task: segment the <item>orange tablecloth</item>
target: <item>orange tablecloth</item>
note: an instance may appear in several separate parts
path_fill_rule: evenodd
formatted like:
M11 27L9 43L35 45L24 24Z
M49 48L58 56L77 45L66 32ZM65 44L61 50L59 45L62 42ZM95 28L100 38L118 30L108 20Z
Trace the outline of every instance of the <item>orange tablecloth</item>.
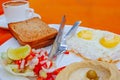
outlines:
M77 20L81 20L82 22L82 24L80 25L93 28L95 28L107 30L120 34L120 16L120 0L29 0L30 2L31 7L35 9L35 11L41 15L43 20L47 22L48 23L59 23L62 15L66 14L67 18L67 24L72 24Z
M0 45L10 38L13 36L9 33L9 31L4 29L0 29Z
M30 1L30 5L33 9L34 7L35 12L41 15L42 19L43 20L47 23L60 23L61 19L61 17L65 14L67 17L67 23L65 24L73 24L75 21L80 20L84 23L80 24L83 26L94 28L107 30L120 34L120 4L120 0L28 0ZM8 31L1 29L0 30L0 44L1 44L11 37L11 35ZM6 0L1 0L0 3L0 14L3 13L1 5L4 1L8 1Z
M0 45L10 38L13 36L9 33L9 31L4 29L0 29ZM0 0L0 14L3 14L2 5L3 1L4 2L9 0Z

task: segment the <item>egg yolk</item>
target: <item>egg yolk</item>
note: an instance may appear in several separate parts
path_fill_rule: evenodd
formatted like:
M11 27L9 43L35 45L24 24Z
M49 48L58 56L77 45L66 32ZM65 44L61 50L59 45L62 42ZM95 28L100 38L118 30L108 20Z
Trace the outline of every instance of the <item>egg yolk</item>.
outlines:
M104 47L108 48L112 48L116 46L120 43L120 37L116 35L111 36L113 35L109 36L102 37L100 40L100 42Z
M78 37L86 40L91 40L93 36L92 31L88 30L83 30L77 33L77 35Z

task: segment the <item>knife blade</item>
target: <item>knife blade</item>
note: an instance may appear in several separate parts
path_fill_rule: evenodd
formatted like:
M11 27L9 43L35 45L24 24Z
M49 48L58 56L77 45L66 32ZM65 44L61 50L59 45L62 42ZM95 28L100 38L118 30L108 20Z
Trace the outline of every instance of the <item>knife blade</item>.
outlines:
M66 39L67 37L67 39L71 38L74 34L77 34L75 33L78 28L78 27L81 23L81 21L78 21L74 23L74 24L69 31L65 34L64 39Z
M65 25L66 19L65 14L62 18L62 19L58 33L54 42L51 49L49 54L48 57L49 60L53 60L55 56L54 56L58 51L60 44L62 40L63 30Z

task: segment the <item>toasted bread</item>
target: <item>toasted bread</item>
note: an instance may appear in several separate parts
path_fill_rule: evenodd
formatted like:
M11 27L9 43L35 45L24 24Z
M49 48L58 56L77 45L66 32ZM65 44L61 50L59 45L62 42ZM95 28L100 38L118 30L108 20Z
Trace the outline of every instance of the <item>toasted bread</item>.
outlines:
M42 41L43 43L44 42L44 45L44 46L49 44L47 43L50 41L49 45L51 42L52 44L51 40L55 38L57 34L57 30L48 26L47 24L37 17L35 17L24 21L9 23L8 26L10 31L13 35L18 41L21 45L29 44L30 46L34 48L35 47L36 47L35 45L39 46L37 45L39 44L43 44ZM44 41L48 41L46 42L45 43ZM40 45L39 47L41 47Z
M49 39L51 40L47 40L42 42L35 45L31 45L32 48L37 48L35 49L40 48L46 47L50 45L54 42L54 39Z

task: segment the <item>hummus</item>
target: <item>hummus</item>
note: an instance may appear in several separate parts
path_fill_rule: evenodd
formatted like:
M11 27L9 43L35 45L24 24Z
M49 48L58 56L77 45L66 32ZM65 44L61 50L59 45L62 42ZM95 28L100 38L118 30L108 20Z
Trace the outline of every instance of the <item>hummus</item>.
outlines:
M117 68L114 64L106 63L108 62L93 61L82 61L84 62L79 62L73 63L69 65L57 75L56 80L64 80L62 79L67 80L120 80L120 73ZM86 75L88 75L88 71L89 71L91 70L95 71L96 75L97 75L97 79L91 79Z

